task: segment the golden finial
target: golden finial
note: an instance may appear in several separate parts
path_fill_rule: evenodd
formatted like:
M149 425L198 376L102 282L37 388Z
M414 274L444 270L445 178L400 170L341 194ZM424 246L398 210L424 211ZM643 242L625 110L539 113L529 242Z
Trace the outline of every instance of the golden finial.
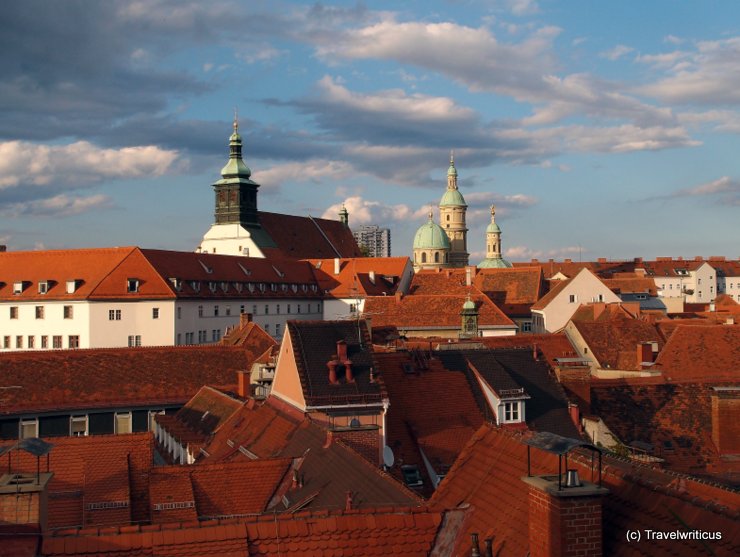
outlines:
M236 107L234 107L234 119L233 124L234 132L238 132L238 108Z
M490 207L492 219L494 218L495 214L495 205L491 205L491 207Z
M450 153L450 164L453 165L454 163L454 149L452 149Z

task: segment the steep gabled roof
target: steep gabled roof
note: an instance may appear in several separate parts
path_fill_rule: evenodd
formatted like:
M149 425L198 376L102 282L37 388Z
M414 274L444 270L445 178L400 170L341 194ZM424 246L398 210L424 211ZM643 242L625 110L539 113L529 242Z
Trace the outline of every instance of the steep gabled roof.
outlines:
M542 310L548 306L552 300L556 298L565 287L570 283L572 279L558 281L555 285L551 286L550 291L541 298L534 304L531 306L531 310Z
M541 267L517 267L515 268L489 269L479 270L474 279L474 285L487 296L508 315L528 315L532 305L542 296L544 287Z
M364 313L372 318L373 326L394 326L400 329L459 329L461 325L460 313L466 300L466 295L411 295L400 297L378 297L368 298L365 303ZM478 326L483 328L490 327L515 328L515 324L492 302L485 295L472 293L470 298L476 305L479 313Z
M365 322L356 320L340 321L296 321L287 321L287 326L293 348L298 373L306 402L310 406L319 406L331 404L368 403L379 403L384 396L382 385L377 381L371 380L371 370L375 365L369 333ZM346 343L347 355L351 363L353 382L347 382L341 369L338 375L340 381L336 384L330 384L327 362L338 354L338 341Z
M5 391L2 412L8 414L62 410L185 404L204 384L223 385L235 385L237 371L247 369L251 365L244 350L237 347L217 346L180 346L176 347L129 348L0 353L0 365L5 382L21 387Z
M573 324L584 340L593 355L602 367L618 370L631 370L636 371L642 369L642 362L637 360L637 347L638 343L656 342L660 351L663 347L664 343L661 335L654 324L632 319L623 318L597 322L591 321L573 321Z
M339 221L313 217L305 217L259 211L259 220L262 227L273 240L282 256L292 259L329 258L338 257L362 257L360 251L350 229Z
M339 273L335 274L335 259L310 259L316 279L322 292L334 298L344 298L374 296L393 295L400 284L403 276L411 273L411 263L407 257L369 258L339 259Z
M666 378L672 381L695 381L699 382L712 381L740 381L740 325L715 325L703 327L679 326L670 336L655 362L653 369L661 371Z
M151 432L123 435L106 435L83 437L61 437L47 440L54 445L48 457L49 469L54 475L49 483L48 518L50 528L59 528L85 526L106 526L114 524L126 524L132 521L148 520L149 514L148 497L148 480L153 458L153 440ZM11 469L15 472L37 473L37 458L23 451L12 451ZM106 503L115 503L109 508L96 508ZM42 470L46 470L46 459L42 459Z
M611 491L603 499L603 550L605 556L643 554L660 557L676 554L675 541L656 541L643 550L626 539L625 532L639 530L670 531L696 529L722 533L722 540L713 542L685 541L679 551L685 554L727 556L734 555L740 545L740 532L736 525L739 518L740 495L736 492L702 484L687 478L679 480L675 475L604 456L603 485ZM433 508L444 509L469 504L472 511L458 540L470 540L470 533L477 532L482 539L494 537L494 554L504 557L525 555L529 549L529 486L520 479L527 474L527 446L522 443L526 436L485 424L476 433L430 501ZM531 449L532 474L557 473L558 463L556 455ZM581 455L572 453L568 461L579 471L581 479L594 481L590 455ZM470 550L468 546L458 546L455 555Z
M415 273L409 288L409 295L460 295L464 296L470 291L470 287L466 286L466 269L444 269L442 270L420 270Z

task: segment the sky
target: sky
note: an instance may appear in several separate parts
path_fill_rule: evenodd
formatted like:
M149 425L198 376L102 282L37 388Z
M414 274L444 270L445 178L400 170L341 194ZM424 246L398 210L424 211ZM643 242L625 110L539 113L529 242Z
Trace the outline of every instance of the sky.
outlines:
M351 228L372 223L391 228L393 255L410 255L413 235L445 191L449 153L454 150L460 189L468 204L468 246L473 264L485 257L484 233L494 203L505 257L513 261L554 258L582 259L712 255L740 256L740 3L735 1L624 0L616 3L587 0L487 0L335 2L119 0L115 2L10 0L0 6L0 240L12 250L120 246L194 250L213 221L213 188L228 157L228 140L236 109L246 162L260 186L260 210L335 218L343 202L349 211Z

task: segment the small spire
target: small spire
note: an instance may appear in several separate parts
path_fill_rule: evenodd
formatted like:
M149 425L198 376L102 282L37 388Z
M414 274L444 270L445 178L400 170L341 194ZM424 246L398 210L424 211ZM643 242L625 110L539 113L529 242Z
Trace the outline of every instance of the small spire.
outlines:
M430 210L428 214L429 222L432 222L433 220L433 212L430 208Z
M495 215L495 205L491 205L491 208L490 206L492 220L493 222Z
M454 150L453 148L450 152L450 164L453 165L454 165Z
M238 131L238 109L236 106L234 109L234 113L233 128L235 133L239 132Z

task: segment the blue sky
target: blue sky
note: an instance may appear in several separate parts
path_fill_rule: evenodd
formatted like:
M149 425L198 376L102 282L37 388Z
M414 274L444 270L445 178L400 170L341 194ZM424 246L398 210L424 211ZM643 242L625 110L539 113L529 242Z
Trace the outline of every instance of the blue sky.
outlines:
M468 202L470 262L482 260L489 204L495 203L508 259L740 255L740 112L740 3L664 0L611 2L530 0L339 3L200 1L3 2L0 34L0 241L12 249L129 245L184 250L194 249L213 220L213 184L226 159L234 107L238 107L245 159L260 187L261 210L334 217L343 202L349 208L351 225L378 224L392 228L393 255L409 255L413 233L443 193L449 152L454 149L462 193Z

